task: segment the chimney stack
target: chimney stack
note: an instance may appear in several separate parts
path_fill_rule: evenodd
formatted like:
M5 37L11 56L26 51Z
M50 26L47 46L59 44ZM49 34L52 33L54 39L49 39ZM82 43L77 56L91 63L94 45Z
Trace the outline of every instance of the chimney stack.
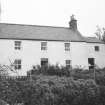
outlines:
M69 18L71 19L69 23L69 25L70 29L75 30L73 31L77 30L77 21L74 17L74 15L73 15Z

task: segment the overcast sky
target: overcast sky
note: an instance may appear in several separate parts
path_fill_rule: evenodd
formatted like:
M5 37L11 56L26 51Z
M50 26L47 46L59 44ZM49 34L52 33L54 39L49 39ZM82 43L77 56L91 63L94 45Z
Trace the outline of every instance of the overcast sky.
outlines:
M94 36L94 34L96 30L96 26L98 25L101 27L105 27L105 0L0 0L1 4L2 11L1 16L1 22L9 23L26 24L44 25L51 26L59 26L68 27L68 23L72 14L74 14L76 18L78 21L78 29L83 35L88 36Z

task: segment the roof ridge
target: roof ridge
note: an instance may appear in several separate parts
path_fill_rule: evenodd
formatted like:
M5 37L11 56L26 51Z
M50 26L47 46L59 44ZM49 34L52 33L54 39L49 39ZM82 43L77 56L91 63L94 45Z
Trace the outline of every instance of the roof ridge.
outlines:
M40 25L28 24L22 24L18 23L20 24L16 23L0 23L1 24L12 25L25 26L31 26L35 27L35 26L39 27L46 27L57 28L61 28L70 29L69 27L65 27L61 26L63 27L57 26L49 26L45 25L45 26L44 25Z
M94 37L92 35L92 37L91 37L90 36L86 38L96 38L98 38L94 36Z

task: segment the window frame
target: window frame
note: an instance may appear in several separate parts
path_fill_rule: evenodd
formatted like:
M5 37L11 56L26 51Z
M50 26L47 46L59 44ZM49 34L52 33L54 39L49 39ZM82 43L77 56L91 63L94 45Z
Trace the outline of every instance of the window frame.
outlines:
M41 42L41 49L42 51L46 51L47 49L47 42L43 42L45 41Z
M70 51L70 43L68 42L63 44L65 45L65 51Z
M67 68L71 68L71 60L67 59L66 61L65 59L65 63Z
M48 67L48 58L41 58L41 67ZM43 65L42 63L43 61Z
M21 50L21 41L14 41L14 49L17 50Z
M89 70L92 69L94 69L95 65L95 58L88 58L88 64Z
M95 51L98 52L100 51L100 47L98 46L94 46Z
M22 68L22 60L20 59L15 59L14 62L13 66L14 64L14 69L17 70L23 69Z

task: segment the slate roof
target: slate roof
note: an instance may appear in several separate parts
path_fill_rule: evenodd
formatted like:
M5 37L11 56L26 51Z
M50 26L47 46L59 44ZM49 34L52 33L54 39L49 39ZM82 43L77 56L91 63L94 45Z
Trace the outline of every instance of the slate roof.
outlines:
M85 41L89 43L104 43L104 42L95 37L85 37Z
M92 39L84 38L78 30L74 31L68 27L69 28L61 27L57 27L47 26L31 25L14 24L13 24L1 23L0 24L0 39L19 39L34 40L45 40L60 41L70 41L85 42L100 42L96 40L95 41Z

